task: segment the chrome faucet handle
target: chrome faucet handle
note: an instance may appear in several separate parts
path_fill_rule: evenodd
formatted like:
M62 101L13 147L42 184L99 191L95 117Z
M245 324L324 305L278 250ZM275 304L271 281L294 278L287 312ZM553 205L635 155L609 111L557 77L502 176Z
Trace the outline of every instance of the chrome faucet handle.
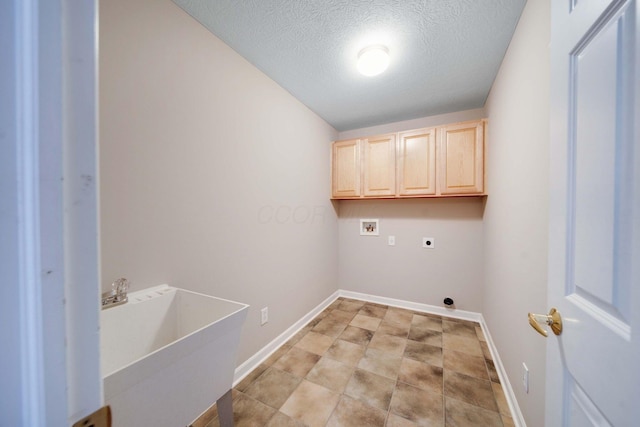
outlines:
M128 289L130 285L130 282L125 278L120 278L112 283L112 288L114 292L118 295L126 295Z
M112 283L112 291L103 293L101 301L102 309L104 309L120 305L128 302L127 290L128 290L130 283L126 278L120 278Z

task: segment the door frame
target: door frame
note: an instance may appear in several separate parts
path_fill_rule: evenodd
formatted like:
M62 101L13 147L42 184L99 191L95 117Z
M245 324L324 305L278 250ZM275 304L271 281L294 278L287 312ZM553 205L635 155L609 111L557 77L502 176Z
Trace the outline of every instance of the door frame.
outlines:
M97 96L97 1L65 0L54 2L31 0L10 0L0 4L0 31L4 41L0 48L4 60L0 64L0 89L3 94L0 101L0 169L2 197L0 203L0 282L0 315L3 323L0 339L7 344L0 357L3 374L0 424L21 426L69 425L99 408L103 402L99 347L99 231L98 227Z

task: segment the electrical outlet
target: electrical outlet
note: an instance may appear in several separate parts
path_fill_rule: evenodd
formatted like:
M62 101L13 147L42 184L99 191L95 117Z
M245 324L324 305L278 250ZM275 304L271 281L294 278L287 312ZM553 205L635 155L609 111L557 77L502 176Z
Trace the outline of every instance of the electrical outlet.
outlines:
M434 238L430 237L423 237L422 240L422 247L425 248L433 249L435 246L435 242Z
M267 323L268 321L268 307L265 307L261 309L261 325L263 325Z
M528 368L524 362L522 364L523 371L522 369L522 381L525 392L526 393L530 392L529 391L529 372Z

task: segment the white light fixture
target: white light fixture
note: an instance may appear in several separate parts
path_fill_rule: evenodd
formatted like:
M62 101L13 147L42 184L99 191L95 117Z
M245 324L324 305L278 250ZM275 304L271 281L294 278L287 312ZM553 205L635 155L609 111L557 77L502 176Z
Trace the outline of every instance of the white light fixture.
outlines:
M379 74L386 70L390 61L389 52L386 47L379 45L370 46L363 49L359 52L357 66L359 72L366 76L374 76Z

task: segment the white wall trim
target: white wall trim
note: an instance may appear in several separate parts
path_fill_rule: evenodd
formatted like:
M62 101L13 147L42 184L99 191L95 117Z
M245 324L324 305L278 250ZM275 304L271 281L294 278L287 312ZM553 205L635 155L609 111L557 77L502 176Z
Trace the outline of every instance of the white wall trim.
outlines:
M19 296L16 302L19 306L21 345L19 350L23 361L21 368L23 385L22 391L23 411L22 418L26 425L44 426L47 418L46 403L45 372L43 354L43 313L41 303L42 282L40 272L40 227L39 180L40 166L38 146L40 142L38 130L39 122L39 103L38 94L39 86L38 35L38 6L32 1L14 2L16 9L16 27L15 40L16 46L15 73L17 98L16 107L17 116L16 135L18 190L17 194L18 222L18 292Z
M66 321L68 426L101 408L103 401L103 381L100 369L100 337L99 333L100 299L100 260L99 247L100 239L98 215L99 198L98 141L98 0L63 0L62 5L62 18L61 27L63 34L62 64L64 159L63 203Z
M474 312L455 309L449 309L442 307L391 298L377 296L349 291L339 290L339 296L349 298L386 305L405 309L440 315L442 316L479 322L481 318L481 314Z
M282 345L296 334L310 321L339 297L354 299L381 304L416 311L440 315L447 317L478 322L482 329L508 403L516 427L527 427L514 393L486 323L481 313L455 309L451 309L425 304L366 294L342 290L338 290L313 309L280 335L235 369L233 386L234 387L254 369L262 363Z
M479 322L484 333L486 342L488 346L497 372L506 397L507 402L512 415L515 426L520 427L526 427L526 423L516 399L515 394L509 380L505 369L502 363L495 345L493 341L487 325L481 313Z
M252 371L262 363L287 341L302 329L302 328L339 297L338 290L330 296L296 322L290 327L252 356L235 369L233 387L234 387L248 375Z

